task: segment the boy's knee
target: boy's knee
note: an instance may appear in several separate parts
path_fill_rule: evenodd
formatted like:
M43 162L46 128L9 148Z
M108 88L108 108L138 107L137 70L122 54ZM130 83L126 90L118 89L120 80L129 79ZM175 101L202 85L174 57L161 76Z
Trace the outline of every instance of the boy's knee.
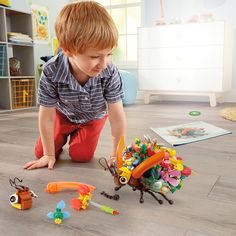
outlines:
M69 150L69 153L71 160L79 162L88 162L92 160L94 155L94 152L89 150L87 150L85 151L75 147L76 148L71 147Z

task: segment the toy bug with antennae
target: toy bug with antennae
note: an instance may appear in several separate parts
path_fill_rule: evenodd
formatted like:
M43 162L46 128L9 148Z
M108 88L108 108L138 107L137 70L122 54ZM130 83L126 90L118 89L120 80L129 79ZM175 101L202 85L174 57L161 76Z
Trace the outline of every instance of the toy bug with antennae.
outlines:
M29 190L29 188L20 184L21 183L24 181L19 179L20 178L15 177L12 181L12 179L9 180L11 186L15 188L17 191L9 197L9 200L11 204L14 208L24 210L28 209L32 207L32 197L35 197L36 199L37 195L31 190Z
M117 191L122 187L128 184L134 190L140 190L140 203L144 203L143 195L145 192L149 194L161 204L164 201L156 197L155 193L160 194L169 204L173 204L173 201L166 197L166 192L167 194L170 190L172 193L181 188L183 179L191 174L191 169L183 164L182 158L176 156L176 151L169 148L162 147L164 145L157 144L157 140L151 140L150 136L145 136L145 140L136 139L135 143L125 148L123 136L120 140L117 150L117 159L115 165L109 166L105 158L100 158L99 161L100 165L106 170L108 169L113 177L116 185L115 190Z

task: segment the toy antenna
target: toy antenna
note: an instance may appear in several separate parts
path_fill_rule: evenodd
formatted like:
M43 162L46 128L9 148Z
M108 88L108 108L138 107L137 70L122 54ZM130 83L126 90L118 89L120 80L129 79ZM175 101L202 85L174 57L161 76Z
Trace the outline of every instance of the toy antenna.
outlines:
M123 162L122 157L123 151L125 147L124 141L124 137L123 135L120 139L117 149L117 154L116 152L117 158L117 167L118 171L123 165Z
M103 170L107 170L107 168L110 172L112 176L118 176L118 175L116 171L115 167L113 164L111 167L109 166L107 161L106 158L102 157L104 158L100 158L98 161L100 165L105 169ZM105 162L105 164L103 163L101 162Z
M24 188L24 186L16 183L16 181L20 182L21 183L24 181L22 180L21 180L17 177L16 177L12 180L13 179L9 179L9 181L10 185L18 190L20 190Z

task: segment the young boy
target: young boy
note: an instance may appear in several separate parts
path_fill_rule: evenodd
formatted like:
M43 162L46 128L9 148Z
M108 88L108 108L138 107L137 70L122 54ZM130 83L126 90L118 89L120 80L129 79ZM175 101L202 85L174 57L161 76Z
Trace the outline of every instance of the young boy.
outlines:
M39 112L39 127L40 135L35 147L35 154L37 160L26 163L24 168L29 170L44 167L52 169L58 156L61 152L69 136L69 153L70 157L73 161L84 162L90 161L93 157L101 131L108 116L111 128L113 147L110 154L111 160L116 156L116 150L120 137L124 134L126 121L122 103L123 94L121 77L116 67L111 63L112 51L117 46L118 34L116 27L112 19L104 7L97 3L92 1L84 1L68 4L63 8L56 20L55 29L59 44L62 51L45 65L43 71L40 81L38 94Z

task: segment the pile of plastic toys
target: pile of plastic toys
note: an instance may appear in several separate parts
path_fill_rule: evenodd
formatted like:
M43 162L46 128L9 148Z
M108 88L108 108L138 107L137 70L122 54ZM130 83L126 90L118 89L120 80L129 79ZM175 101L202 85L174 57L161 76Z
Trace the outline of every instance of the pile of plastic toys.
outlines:
M157 192L164 194L168 193L169 191L173 193L177 190L181 189L184 179L189 176L192 172L191 168L187 167L184 163L183 158L177 155L176 150L169 148L165 147L161 144L158 144L155 139L151 140L150 136L143 136L146 138L142 139L136 138L134 143L128 146L126 146L122 156L123 164L122 171L126 173L130 173L140 164L147 161L150 157L154 155L161 150L163 150L165 154L163 159L159 163L155 165L150 167L142 176L144 180L144 184L149 187L150 191Z

